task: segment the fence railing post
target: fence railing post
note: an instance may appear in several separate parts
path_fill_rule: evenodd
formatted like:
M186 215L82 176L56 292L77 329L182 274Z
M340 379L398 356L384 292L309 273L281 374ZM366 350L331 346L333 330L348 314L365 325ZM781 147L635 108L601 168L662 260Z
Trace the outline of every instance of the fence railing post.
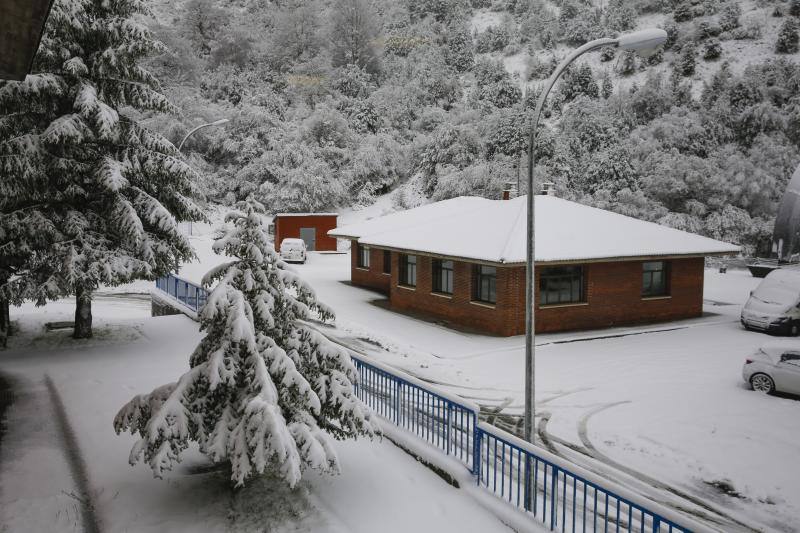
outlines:
M446 418L446 427L445 431L446 447L446 454L450 456L451 450L451 440L450 435L451 425L451 421L452 403L448 400L446 403L447 407Z
M551 485L551 491L550 495L551 499L550 510L550 529L554 530L557 524L556 517L557 495L557 488L558 470L555 465L551 465L552 472Z
M524 480L524 486L523 490L524 494L524 507L525 511L530 512L531 510L531 501L532 497L531 488L531 457L529 453L525 453Z
M482 432L479 428L478 425L477 415L472 412L473 420L473 473L477 478L477 484L480 485L481 477L481 466Z
M396 425L400 426L400 408L401 404L402 388L403 384L399 379L395 379L396 386L395 389L396 391L394 405L394 421Z

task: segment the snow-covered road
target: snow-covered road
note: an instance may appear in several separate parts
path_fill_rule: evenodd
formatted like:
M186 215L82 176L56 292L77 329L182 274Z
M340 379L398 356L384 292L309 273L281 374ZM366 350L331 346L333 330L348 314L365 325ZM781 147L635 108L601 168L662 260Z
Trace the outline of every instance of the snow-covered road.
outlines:
M539 432L554 451L647 492L650 485L660 487L652 494L666 502L694 507L697 512L720 518L732 530L797 531L800 526L800 481L795 466L800 449L800 402L793 398L760 396L747 389L740 376L743 359L770 337L742 329L737 321L741 305L758 281L740 270L723 275L707 269L705 314L701 318L659 325L588 332L541 335L537 337L537 399ZM502 407L494 422L506 426L518 422L523 402L524 349L522 337L500 338L454 331L436 323L389 311L382 295L349 285L349 255L314 255L297 270L313 284L322 299L337 311L337 335L345 343L377 359L486 406L486 416Z

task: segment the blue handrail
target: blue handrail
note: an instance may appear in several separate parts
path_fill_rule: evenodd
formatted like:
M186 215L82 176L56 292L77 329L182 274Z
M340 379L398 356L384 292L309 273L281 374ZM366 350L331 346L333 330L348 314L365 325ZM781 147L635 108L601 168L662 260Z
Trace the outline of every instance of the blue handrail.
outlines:
M172 274L169 274L156 279L156 288L162 291L196 313L200 311L207 301L208 295L208 291L200 286L187 280L178 277Z
M575 465L566 467L561 459L495 427L478 421L478 407L460 398L432 388L410 376L402 376L398 371L351 353L351 357L359 376L355 389L357 396L375 412L392 423L414 434L462 462L475 476L477 484L537 519L550 529L564 532L689 533L705 528L697 526L693 529L680 524L684 520L657 504L647 501L620 487L610 488L612 484ZM199 286L171 274L156 280L156 287L196 312L207 302L208 292Z

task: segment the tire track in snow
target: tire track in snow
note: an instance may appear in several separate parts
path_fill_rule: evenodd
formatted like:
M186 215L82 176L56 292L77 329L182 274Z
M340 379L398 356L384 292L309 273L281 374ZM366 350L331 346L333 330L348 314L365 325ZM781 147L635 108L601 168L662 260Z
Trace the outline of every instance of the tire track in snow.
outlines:
M0 373L0 449L2 449L3 438L6 427L5 414L8 408L13 404L14 398L14 394L9 379L4 375Z
M660 502L667 505L705 520L709 520L718 525L717 516L745 530L756 533L760 530L748 525L733 517L702 499L692 494L676 488L639 471L624 465L612 459L601 452L596 448L588 435L588 423L591 417L605 410L621 405L632 403L626 400L599 405L585 413L578 422L578 436L586 450L586 454L605 465L620 471L654 488L665 491L694 504L713 516L672 505L666 502Z
M86 463L80 450L76 435L69 421L65 406L55 385L49 375L45 373L45 382L49 392L56 416L58 426L63 439L64 451L74 482L79 493L75 498L80 504L83 527L85 533L100 533L101 529L95 513L95 507L92 496Z
M590 447L582 440L583 447L559 438L547 432L547 423L552 416L550 412L536 413L542 420L537 426L536 434L548 450L568 461L579 465L625 486L631 486L629 482L615 474L614 470L629 477L642 484L641 495L677 511L708 522L711 526L722 527L724 532L742 531L750 533L760 533L761 531L742 522L695 496L650 477L643 473L620 464L597 451L589 439L586 430L584 435ZM543 346L592 340L658 333L674 330L714 325L718 323L701 323L665 329L630 332L599 337L561 340L541 344ZM496 412L497 425L519 436L518 427L506 420L511 417L521 419L521 415L504 415L500 412ZM614 406L630 402L623 401L600 405L583 416L579 424L579 436L581 423L588 428L588 420L592 415ZM358 349L349 344L349 339L332 336L309 324L329 340L346 349L359 353ZM588 459L592 459L606 468L599 468L595 465L569 457L556 448L555 444L559 444ZM672 500L666 500L652 490L666 492L696 506L704 511L690 508ZM407 369L397 368L401 371L408 373L421 380L432 384L453 387L459 386L427 378ZM549 402L563 396L581 391L579 389L556 394L544 401ZM728 529L733 524L737 529ZM482 411L481 418L485 418Z

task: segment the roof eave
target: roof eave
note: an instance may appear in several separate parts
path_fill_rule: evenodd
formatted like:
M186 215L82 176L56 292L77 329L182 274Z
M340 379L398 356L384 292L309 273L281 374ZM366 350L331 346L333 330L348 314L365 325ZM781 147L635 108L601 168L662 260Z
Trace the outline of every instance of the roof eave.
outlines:
M728 251L700 252L685 254L657 254L630 256L620 256L542 260L536 260L536 265L580 264L591 263L636 261L697 258L702 257L731 255L740 252L739 247ZM365 246L412 255L419 255L457 261L502 266L524 266L526 261L508 261L502 258L495 260L483 258L470 257L396 247L372 243L364 243ZM360 237L340 235L333 235L329 231L329 235L357 241Z

